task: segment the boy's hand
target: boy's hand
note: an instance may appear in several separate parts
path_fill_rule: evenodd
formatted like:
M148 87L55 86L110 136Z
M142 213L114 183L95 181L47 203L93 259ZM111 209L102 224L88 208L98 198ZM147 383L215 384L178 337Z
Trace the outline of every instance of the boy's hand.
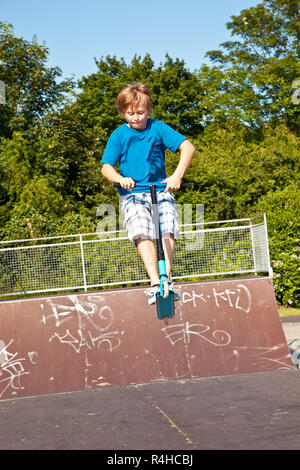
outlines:
M124 189L128 190L132 190L135 186L135 182L132 178L128 177L122 177L120 181L119 182L121 187Z
M180 189L181 183L181 178L174 174L164 180L163 183L166 183L166 187L164 191L165 192L176 190Z

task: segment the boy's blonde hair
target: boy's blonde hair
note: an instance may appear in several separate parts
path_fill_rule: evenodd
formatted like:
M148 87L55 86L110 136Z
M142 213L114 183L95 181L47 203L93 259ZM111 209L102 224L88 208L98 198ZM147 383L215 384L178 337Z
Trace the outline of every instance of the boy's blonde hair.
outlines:
M141 105L145 107L150 114L152 110L152 94L147 83L145 82L141 82L137 83L135 82L124 87L119 93L116 100L116 108L119 114L124 115L129 105L133 106L134 108Z

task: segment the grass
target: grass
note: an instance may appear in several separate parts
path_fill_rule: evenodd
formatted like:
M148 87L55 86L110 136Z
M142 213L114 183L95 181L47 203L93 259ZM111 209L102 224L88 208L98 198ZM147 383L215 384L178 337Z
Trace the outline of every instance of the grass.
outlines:
M300 308L293 308L281 306L279 306L279 313L280 317L293 316L300 316Z

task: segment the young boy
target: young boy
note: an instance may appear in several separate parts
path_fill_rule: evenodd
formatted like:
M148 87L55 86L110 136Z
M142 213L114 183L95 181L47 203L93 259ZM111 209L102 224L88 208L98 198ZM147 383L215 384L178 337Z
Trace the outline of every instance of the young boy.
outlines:
M121 197L125 223L129 238L136 246L143 261L151 282L151 288L144 291L149 297L148 303L153 305L160 283L154 243L155 230L151 214L150 184L155 184L158 190L157 195L159 216L168 277L170 285L169 290L174 290L171 280L171 271L176 239L178 235L178 228L173 191L180 188L182 178L193 157L195 150L194 146L183 136L161 121L148 118L152 111L152 94L147 84L142 82L128 85L119 93L116 102L117 111L125 118L126 122L111 134L102 158L102 175L110 181L120 184L119 192ZM167 148L174 152L181 151L180 159L175 172L167 178L165 167L165 152ZM120 174L113 167L119 162ZM175 301L180 299L178 293L174 292Z

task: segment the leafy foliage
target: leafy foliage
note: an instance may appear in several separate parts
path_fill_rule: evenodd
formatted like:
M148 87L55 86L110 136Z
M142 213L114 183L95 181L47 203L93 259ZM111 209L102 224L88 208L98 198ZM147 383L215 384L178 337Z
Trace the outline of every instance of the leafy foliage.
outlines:
M98 72L82 78L79 83L82 89L77 98L75 109L82 114L82 120L88 127L97 126L106 130L109 134L119 125L123 123L123 119L117 115L114 104L118 92L128 83L136 81L148 81L151 85L153 96L153 117L161 120L184 133L194 135L202 129L201 122L200 103L201 92L200 84L195 75L186 69L183 62L178 59L174 60L167 55L165 63L156 68L150 56L146 55L143 59L136 56L128 66L124 60L108 56L104 59L96 60Z
M261 197L271 191L282 189L287 185L299 180L299 139L285 127L270 128L263 130L259 138L253 138L244 127L227 128L223 127L215 128L212 134L209 127L201 136L193 141L197 149L192 166L186 171L186 178L193 182L197 197L205 206L205 218L211 220L220 220L243 217L255 210ZM185 202L180 197L179 202Z
M299 17L299 2L295 0L266 0L252 8L243 10L238 16L232 16L232 20L226 24L228 28L234 36L241 39L220 44L224 50L211 51L207 53L211 60L220 66L214 70L214 82L208 77L208 82L218 93L215 99L218 114L225 104L229 109L225 111L229 117L236 117L240 120L259 127L263 122L270 121L277 123L285 121L293 129L299 129L299 107L295 107L291 99L293 83L295 79L300 77L300 55L299 44L300 40Z
M1 109L0 120L0 135L7 137L11 137L14 130L26 130L31 127L34 123L52 108L59 105L64 101L65 93L69 93L75 85L71 80L64 80L59 83L56 80L62 75L62 71L58 67L54 68L46 68L47 56L49 52L47 48L38 44L36 38L30 42L14 36L12 26L0 22L0 78L6 85L6 105Z
M277 299L280 304L292 306L296 307L300 307L300 239L300 223L299 219L300 207L300 198L299 183L291 181L286 187L269 192L262 197L258 204L258 209L269 214L268 219L268 226L270 250L271 261L274 271L274 286Z
M297 0L264 0L256 6L242 11L227 24L234 40L221 44L221 49L206 53L215 65L202 65L196 72L189 72L183 60L166 56L163 63L155 65L149 53L144 57L135 56L129 64L121 58L107 56L95 60L98 71L78 81L79 92L75 93L76 84L70 79L62 80L60 68L47 68L49 50L45 45L15 37L12 26L0 22L0 79L6 84L6 104L0 104L0 239L17 239L95 231L98 223L97 208L100 204L109 203L119 210L117 193L100 174L100 159L110 133L124 121L115 110L116 95L124 85L133 81L149 81L153 94L153 117L162 120L190 138L198 151L184 178L193 183L193 189L176 194L177 203L204 204L206 221L246 217L262 211L267 213L271 257L274 268L274 284L278 302L299 307L299 104L292 97L300 77L299 62L299 8ZM166 162L169 173L176 168L178 156L167 151ZM95 263L95 256L91 256L90 263Z

